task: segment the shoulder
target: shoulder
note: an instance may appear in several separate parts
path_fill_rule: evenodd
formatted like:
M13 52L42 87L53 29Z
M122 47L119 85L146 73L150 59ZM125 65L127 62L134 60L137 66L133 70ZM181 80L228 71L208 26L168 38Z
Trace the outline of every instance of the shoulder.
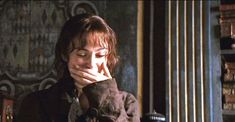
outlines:
M51 87L47 89L36 91L33 92L28 94L24 99L23 98L22 104L35 103L35 104L40 102L40 101L44 99L45 101L45 99L49 99L49 98L57 96L57 94L61 91L59 86L60 85L56 84Z
M24 97L22 103L21 104L21 108L28 108L29 106L33 107L31 106L35 107L39 105L40 104L40 100L42 96L44 96L47 92L49 90L44 90L40 91L37 91L30 93L26 96Z
M38 101L39 97L37 96L39 96L39 92L37 91L35 92L30 93L26 96L25 96L22 102L21 109L25 104L26 106L31 105L36 105L36 104Z
M50 114L56 113L56 111L58 107L58 101L61 95L61 92L63 92L62 87L58 84L56 84L51 87L47 89L33 92L27 95L23 100L20 105L20 110L19 108L18 114L16 118L16 122L26 122L34 120L35 121L42 121L48 117L46 116L52 115ZM50 115L45 115L48 114Z
M19 110L15 121L18 122L22 122L36 120L40 120L39 113L41 107L40 104L40 99L39 97L41 93L41 91L35 91L37 92L33 92L27 95L23 100L20 105L20 109Z

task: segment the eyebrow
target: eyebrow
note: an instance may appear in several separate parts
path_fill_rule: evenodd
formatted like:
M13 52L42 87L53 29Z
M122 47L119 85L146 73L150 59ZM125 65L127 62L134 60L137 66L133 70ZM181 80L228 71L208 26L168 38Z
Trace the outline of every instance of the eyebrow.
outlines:
M102 47L104 48L100 48L94 51L99 51L104 49L108 50L109 49ZM84 48L78 48L76 49L81 50L90 51Z

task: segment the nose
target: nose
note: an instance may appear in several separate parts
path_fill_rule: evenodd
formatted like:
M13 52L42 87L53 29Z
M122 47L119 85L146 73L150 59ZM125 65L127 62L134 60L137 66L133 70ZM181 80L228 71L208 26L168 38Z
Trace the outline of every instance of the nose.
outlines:
M96 58L94 54L90 54L92 55L88 56L87 61L87 65L86 63L87 68L91 69L96 68Z

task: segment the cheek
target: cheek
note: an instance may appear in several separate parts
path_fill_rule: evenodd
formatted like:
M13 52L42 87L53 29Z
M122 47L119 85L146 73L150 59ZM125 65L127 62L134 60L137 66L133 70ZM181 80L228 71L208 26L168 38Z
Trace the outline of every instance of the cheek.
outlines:
M102 64L107 65L106 59L101 59L96 61L98 62L96 63L99 68Z
M68 64L70 67L75 67L73 66L77 65L81 66L85 64L85 61L83 59L77 58L71 56L69 59Z

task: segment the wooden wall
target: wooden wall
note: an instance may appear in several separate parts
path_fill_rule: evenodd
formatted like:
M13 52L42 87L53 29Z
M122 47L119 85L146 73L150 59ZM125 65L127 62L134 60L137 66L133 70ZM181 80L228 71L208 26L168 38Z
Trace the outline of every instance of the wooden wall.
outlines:
M167 122L222 122L221 100L221 92L220 67L219 37L218 29L219 23L218 12L219 2L217 1L168 1L166 6L167 10L166 23L166 51L167 59L166 73L167 77L166 82L166 100Z

